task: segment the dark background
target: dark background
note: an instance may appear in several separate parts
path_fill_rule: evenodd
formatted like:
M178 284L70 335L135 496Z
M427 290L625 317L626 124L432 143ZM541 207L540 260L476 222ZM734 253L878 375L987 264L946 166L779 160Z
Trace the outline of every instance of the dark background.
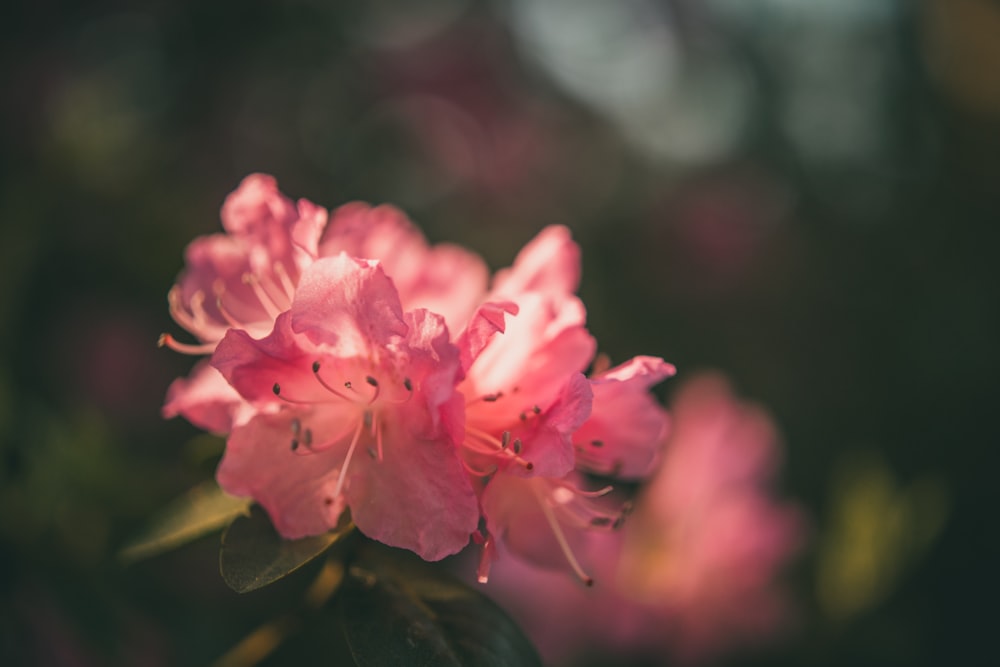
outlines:
M164 300L192 237L217 231L221 200L251 171L274 173L285 193L331 207L355 199L398 204L436 241L461 242L500 268L545 224L568 224L584 250L583 298L602 349L618 361L638 353L664 356L684 375L709 367L729 373L742 395L768 406L784 434L787 456L779 493L804 505L813 524L810 546L787 574L801 610L788 638L768 649L731 656L731 664L975 664L995 653L995 597L988 586L997 565L995 384L1000 370L996 251L1000 237L1000 3L989 0L620 0L613 2L542 0L339 3L299 2L23 2L4 8L0 31L0 663L21 665L162 665L210 663L277 610L292 604L304 584L294 579L245 598L228 591L216 572L216 537L126 569L113 554L157 507L211 474L220 443L179 420L163 422L158 413L166 387L192 360L154 346L160 331L176 332ZM323 645L300 637L289 652L324 662Z

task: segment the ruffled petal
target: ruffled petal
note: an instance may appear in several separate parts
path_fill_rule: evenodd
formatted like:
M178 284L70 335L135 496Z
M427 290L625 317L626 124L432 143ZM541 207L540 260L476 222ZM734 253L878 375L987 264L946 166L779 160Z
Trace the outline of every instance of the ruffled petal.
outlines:
M317 260L301 276L292 309L292 328L317 344L323 345L328 352L342 356L369 356L408 332L396 288L376 261L352 258L342 253L337 256Z
M175 380L169 387L165 404L162 411L164 418L170 418L180 415L196 426L218 434L228 433L231 429L238 413L248 407L236 390L229 384L221 374L205 360L197 364L188 377Z
M327 398L325 391L312 374L311 365L317 357L316 351L305 346L308 342L291 331L291 313L282 313L276 320L271 334L260 340L252 338L246 331L231 329L219 344L211 358L211 363L243 398L258 406L282 404L274 389L278 386L281 394L299 401L321 401Z
M594 397L592 413L589 420L577 431L573 438L578 448L577 466L589 472L629 479L641 478L652 471L667 434L669 419L666 412L648 391L650 387L675 374L675 368L661 359L639 355L626 363L598 375L591 380Z
M505 315L517 315L519 310L517 305L512 302L486 302L479 307L456 342L461 353L462 365L463 370L467 370L486 346L494 335L505 331Z
M478 504L467 474L457 456L453 439L445 432L434 438L423 438L409 431L404 421L386 423L383 438L384 456L381 461L369 456L362 456L352 465L350 482L345 491L354 521L363 533L390 546L410 549L426 560L437 560L458 552L466 546L479 521Z
M355 202L336 208L320 245L320 255L329 257L343 251L354 257L379 260L388 276L394 281L404 310L424 308L443 315L451 331L460 331L466 324L476 307L485 296L489 273L484 261L477 255L457 246L446 244L430 247L421 233L398 208L388 205L372 207L365 203Z
M521 292L538 291L553 295L570 295L575 293L579 285L581 274L580 248L572 239L570 230L563 226L549 226L544 229L520 251L511 267L497 272L493 280L492 294L497 297L515 298Z
M253 497L268 513L277 531L286 538L292 539L319 534L335 526L345 505L343 497L334 495L344 452L340 447L308 454L294 453L288 443L292 433L293 412L257 415L243 426L236 428L230 437L216 474L220 487L232 495Z

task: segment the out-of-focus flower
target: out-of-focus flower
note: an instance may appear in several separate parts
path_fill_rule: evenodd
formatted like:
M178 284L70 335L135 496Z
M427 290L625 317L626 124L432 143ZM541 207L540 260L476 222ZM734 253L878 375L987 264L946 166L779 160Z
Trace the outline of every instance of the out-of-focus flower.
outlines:
M594 649L655 656L693 664L715 656L737 645L757 643L774 635L788 619L788 600L774 581L779 569L796 551L803 540L803 519L798 509L774 502L767 488L778 462L777 436L772 422L762 410L737 400L722 377L710 375L690 379L678 395L672 411L672 434L658 472L636 504L634 515L616 536L590 535L579 551L595 571L596 585L588 590L563 577L543 573L511 559L497 561L494 594L520 618L524 627L540 629L535 639L548 659L555 663Z
M440 316L421 309L404 314L394 287L377 262L342 255L318 260L304 272L290 310L278 316L273 333L258 341L242 330L230 330L214 354L211 362L257 412L247 423L234 427L216 477L230 494L254 497L269 513L278 531L288 539L321 533L335 526L345 506L361 532L390 545L409 548L428 560L436 560L463 549L477 524L478 512L472 488L454 448L453 430L461 427L461 403L454 389L460 370L459 355Z

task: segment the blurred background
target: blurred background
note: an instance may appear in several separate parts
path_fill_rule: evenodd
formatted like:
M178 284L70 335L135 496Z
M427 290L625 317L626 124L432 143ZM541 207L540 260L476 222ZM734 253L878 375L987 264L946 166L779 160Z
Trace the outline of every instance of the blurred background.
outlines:
M1000 1L975 0L523 0L338 3L315 0L216 2L45 2L9 5L0 24L0 546L0 661L7 665L201 665L214 660L302 591L297 580L243 598L228 590L217 573L217 537L127 568L113 555L153 511L212 473L221 442L158 414L167 385L193 361L155 346L161 331L176 332L165 301L191 238L218 231L222 199L251 171L273 173L286 194L330 207L356 199L400 205L432 240L463 243L499 269L544 225L569 225L584 252L583 298L602 350L617 362L639 353L663 356L685 374L712 367L728 375L741 395L767 407L783 435L786 456L777 494L800 503L810 519L809 544L785 575L797 602L796 622L779 642L724 657L732 665L972 664L995 652L995 604L987 589L997 563L995 382L1000 372L1000 262ZM669 405L673 380L659 390Z

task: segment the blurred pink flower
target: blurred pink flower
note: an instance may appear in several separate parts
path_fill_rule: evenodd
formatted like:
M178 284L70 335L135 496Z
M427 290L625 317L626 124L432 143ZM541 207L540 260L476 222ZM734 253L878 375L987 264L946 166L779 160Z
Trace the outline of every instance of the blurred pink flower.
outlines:
M234 427L216 477L223 489L232 494L252 497L268 511L277 530L288 539L321 533L335 526L345 506L351 509L353 520L362 532L389 545L411 549L427 560L436 560L463 549L478 522L478 511L473 491L454 447L454 431L461 428L461 400L453 390L461 371L458 353L440 316L421 309L404 313L394 286L377 262L341 256L319 259L304 272L290 310L278 316L273 333L259 341L235 328L225 335L211 362L257 412L247 423Z
M672 411L673 429L660 469L638 499L633 516L615 536L588 535L580 545L581 557L594 569L596 584L587 590L570 580L538 570L512 558L497 560L491 591L519 618L550 662L561 662L595 649L640 655L689 664L703 662L737 646L761 642L777 634L789 619L789 600L775 581L779 570L802 545L804 519L796 507L775 503L767 488L777 468L778 452L776 431L766 412L735 399L726 381L716 374L691 378L679 392Z

